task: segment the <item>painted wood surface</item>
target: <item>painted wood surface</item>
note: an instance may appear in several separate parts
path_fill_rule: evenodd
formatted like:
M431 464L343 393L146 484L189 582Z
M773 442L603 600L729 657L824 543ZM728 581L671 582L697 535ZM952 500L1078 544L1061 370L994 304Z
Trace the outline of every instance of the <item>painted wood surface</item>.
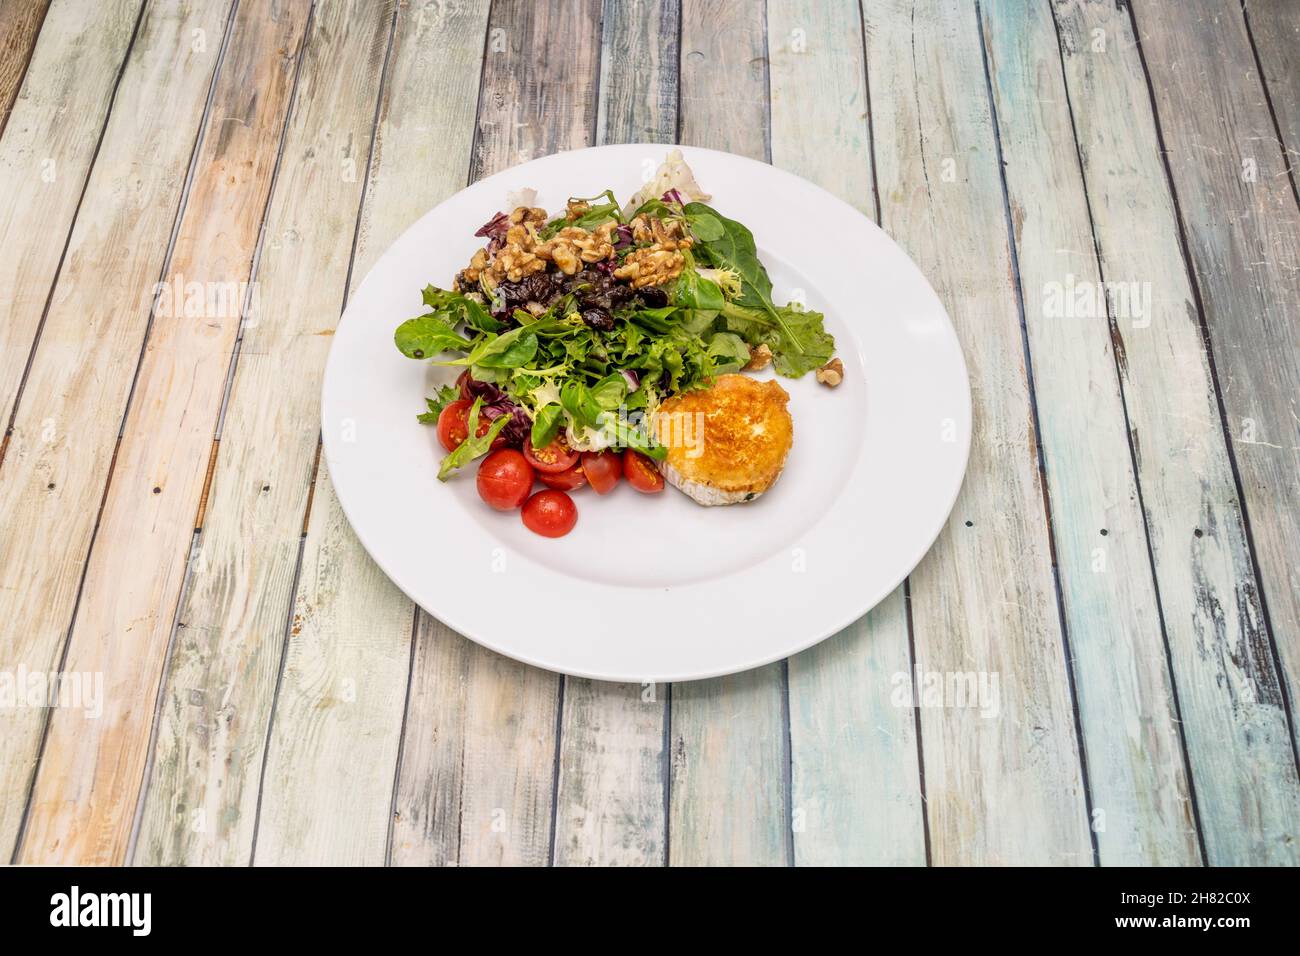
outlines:
M1300 7L1292 0L1245 0L1242 5L1250 37L1263 78L1269 107L1280 134L1284 157L1294 189L1297 178L1296 166L1300 164Z
M114 698L122 703L156 699L207 472L208 458L225 388L229 359L249 292L248 280L265 209L310 2L277 5L245 4L238 8L215 88L183 213L142 356L99 519L99 529L85 570L68 655L82 669L111 673ZM154 716L153 708L131 704L109 722L52 724L46 756L67 747L74 761L92 762L98 769L88 792L79 798L95 809L81 825L91 831L116 831L134 820ZM51 785L76 793L74 784L55 779ZM206 821L186 818L180 825L188 828ZM112 659L95 650L113 648Z
M49 0L4 0L0 5L0 133L2 133L28 65L38 36L49 6Z
M83 18L71 2L54 3L28 66L25 87L16 100L0 144L0 230L7 236L25 236L0 247L0 394L0 414L7 429L0 443L0 482L9 477L2 463L8 447L11 412L57 272L107 112L113 85L123 65L141 7L133 0L98 6L97 17ZM13 852L30 788L44 717L38 710L6 714L4 740L0 744L0 855ZM23 666L46 672L57 661L58 649L68 618L36 631L9 631L0 662L8 672ZM0 576L0 587L13 596L19 580ZM0 544L0 563L8 551L9 525ZM33 558L46 561L44 552Z
M323 0L313 10L255 272L257 307L244 324L199 540L177 613L176 633L163 685L157 748L137 855L138 862L249 863L254 847L260 782L277 683L289 630L290 607L318 442L320 377L334 324L340 312L372 136L382 68L392 32L392 5ZM290 856L281 831L269 831L266 854ZM335 704L348 690L338 685L321 688L323 705Z
M397 780L393 863L423 863L544 865L550 860L562 678L502 657L464 640L421 612L418 621L402 767ZM488 28L470 176L472 181L523 161L563 149L590 145L595 126L600 4L593 0L551 6L513 1L493 3ZM479 557L486 572L519 573L503 550L486 541ZM538 58L535 52L562 37L568 56Z
M140 17L142 0L119 0L95 5L90 16L77 0L56 0L47 14L22 87L12 104L0 143L0 233L24 236L22 243L7 243L0 253L0 339L0 419L6 426L6 443L15 402L62 259L113 96ZM0 445L0 464L6 449Z
M356 539L337 502L323 459L316 478L294 609L294 624L275 714L275 729L264 783L257 862L275 863L304 860L375 864L403 856L388 843L404 839L412 812L392 804L412 657L414 606L380 571ZM399 6L351 270L351 289L355 289L381 254L420 215L465 185L466 158L472 142L488 3L472 0L452 4L429 2ZM434 729L421 722L407 724L407 746L418 750ZM304 755L295 742L307 735L319 743ZM275 831L277 850L272 856L267 838Z
M1104 280L1149 298L1113 317L1112 328L1149 532L1151 549L1196 804L1209 864L1225 864L1265 858L1286 847L1298 807L1286 714L1276 699L1261 698L1255 687L1257 657L1248 648L1267 641L1247 538L1191 281L1179 242L1175 210L1159 149L1146 80L1128 13L1108 4L1072 1L1055 4L1066 84ZM1273 664L1265 662L1265 674L1276 680ZM1119 127L1109 117L1127 117Z
M1215 364L1226 425L1252 533L1270 642L1259 629L1245 647L1255 698L1279 708L1295 700L1300 681L1300 576L1295 575L1295 543L1300 537L1300 419L1296 383L1300 381L1300 282L1300 213L1257 72L1237 69L1230 64L1250 62L1250 44L1239 8L1201 0L1179 3L1157 0L1132 13L1151 86L1158 123ZM1284 679L1279 685L1269 664L1279 657Z
M20 657L33 668L104 674L104 716L90 723L82 712L59 708L50 713L48 737L36 772L22 844L24 860L79 862L122 860L129 835L131 810L122 819L98 820L92 797L101 771L94 749L83 750L79 744L97 734L113 735L125 715L138 705L135 663L124 645L64 644L149 319L153 291L171 252L170 242L229 22L230 5L163 3L146 15L124 73L51 300L15 417L0 482L0 517L9 533L0 564L0 581L23 581L21 588L0 591L0 612L14 633L27 635L27 652ZM27 734L7 738L5 745L29 753L36 740ZM143 768L143 750L124 756L127 773ZM142 156L139 143L151 144Z
M1025 365L997 151L974 5L954 16L949 4L890 1L865 7L866 52L882 225L908 251L935 286L956 326L971 377L974 429L966 479L945 532L911 577L910 593L918 683L933 688L920 720L932 861L939 864L1028 862L1086 866L1094 858L1059 614L1051 571L1050 543L1036 454L1037 438ZM988 707L950 707L949 683L963 673L986 681ZM935 440L942 440L942 423L935 422Z
M985 2L628 0L221 3L163 0L19 5L0 0L0 107L14 103L0 137L0 226L25 240L0 249L0 410L14 427L0 448L0 614L8 615L0 665L104 672L106 716L89 727L77 711L48 712L32 708L0 712L0 841L22 861L175 863L616 864L1295 862L1300 796L1292 715L1298 661L1296 561L1296 257L1294 5L1271 0ZM769 159L822 185L880 221L919 263L951 311L971 369L976 431L967 481L947 529L908 583L857 624L794 659L733 678L666 687L565 680L488 653L415 609L379 572L348 529L319 456L319 385L336 315L370 266L409 222L470 179L564 147L673 139ZM149 308L153 282L182 273L203 282L256 280L248 309L181 322ZM1138 298L1063 320L1045 307L1051 284L1137 283ZM943 683L961 675L998 679L995 714L950 705Z
M982 6L984 38L1010 214L1042 443L1054 541L1093 808L1093 828L1102 864L1190 865L1200 860L1172 682L1165 657L1160 609L1148 553L1146 531L1130 452L1129 433L1106 300L1080 301L1076 289L1103 291L1089 213L1074 139L1051 6L1031 0L1006 0ZM1128 310L1141 305L1116 299L1117 307Z
M667 858L668 711L671 687L663 684L616 684L565 677L559 741L553 862L557 865L663 865ZM676 137L680 7L678 2L605 2L602 14L601 62L596 143L673 142ZM653 171L659 157L647 153L642 168Z
M792 774L791 819L796 865L922 865L927 862L909 637L903 586L870 614L837 636L789 660L789 707ZM819 184L878 222L861 18L856 2L815 3L808 0L769 0L767 29L770 66L771 162Z

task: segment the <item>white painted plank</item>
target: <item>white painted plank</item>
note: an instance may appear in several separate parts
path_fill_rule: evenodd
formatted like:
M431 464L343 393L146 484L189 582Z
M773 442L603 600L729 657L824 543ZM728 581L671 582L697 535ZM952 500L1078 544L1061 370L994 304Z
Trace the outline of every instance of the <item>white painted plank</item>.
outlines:
M1055 537L1055 549L1093 805L1093 826L1102 865L1197 865L1200 855L1171 676L1167 665L1160 613L1127 429L1106 301L1079 302L1075 290L1103 290L1071 121L1051 7L1033 0L1007 0L981 7L987 56L1014 234Z
M1300 5L1293 0L1246 0L1242 4L1251 38L1258 57L1271 107L1281 135L1281 147L1294 184L1300 164Z
M1081 769L1054 587L1001 186L974 5L888 0L864 6L864 27L882 226L910 253L936 288L954 321L971 377L974 427L967 477L946 530L910 579L916 665L924 684L936 680L941 691L964 674L985 681L992 707L921 706L921 733L932 860L938 864L1091 864L1092 854ZM942 440L942 422L935 422L935 440Z
M0 0L0 133L4 129L30 59L51 0Z
M1105 279L1149 284L1150 307L1144 319L1120 319L1115 330L1166 625L1168 643L1208 862L1213 865L1294 861L1299 804L1289 730L1272 662L1241 509L1201 331L1194 290L1179 243L1176 209L1164 168L1144 70L1128 13L1102 4L1071 2L1056 5L1067 82Z
M392 818L393 793L410 669L415 609L369 558L342 514L323 460L316 481L295 605L295 630L278 699L259 830L257 862L378 863L388 859L389 833L407 827L407 818ZM428 1L399 9L352 273L353 288L409 224L462 186L471 143L489 3L476 0L451 4ZM322 709L322 688L354 684L358 692L342 706ZM428 737L428 724L408 725L407 745L418 749Z
M333 327L340 310L374 124L381 69L391 32L392 5L321 0L314 9L257 267L258 307L244 330L198 548L179 607L177 631L165 676L156 766L165 775L173 761L179 773L163 777L163 793L152 793L146 808L162 817L146 824L144 835L175 826L174 812L204 821L205 829L181 839L147 836L139 844L142 863L157 853L168 862L247 864L252 853L260 772L292 599L292 588L318 441L320 378ZM368 689L360 680L351 690L340 682L321 689L321 699L332 702ZM268 852L282 848L272 832ZM171 799L174 809L152 803ZM299 743L310 754L311 739Z
M32 348L108 112L109 105L140 14L142 0L119 0L95 4L91 10L76 0L55 0L48 14L0 140L0 234L24 238L0 247L0 313L6 317L0 325L0 424L8 426L17 392Z
M799 865L924 865L925 839L908 632L902 586L870 614L840 634L789 660L789 697L792 774L792 821L795 861ZM772 163L810 179L876 219L860 5L852 0L818 3L807 0L768 0L767 23L771 78Z
M674 685L671 703L671 768L669 822L669 862L674 865L744 864L749 865L785 865L789 860L790 819L785 780L788 763L783 662L729 677ZM766 159L768 150L767 79L764 4L758 0L728 3L717 0L685 0L682 6L680 124L682 142Z
M68 792L86 793L80 802L93 805L79 825L87 830L109 830L132 825L154 716L153 707L189 553L228 367L288 106L295 65L311 3L300 0L274 8L250 3L239 7L222 64L181 223L140 367L83 582L71 644L71 658L82 670L112 670L110 657L134 662L113 681L115 699L127 705L108 719L74 727L65 741L56 722L46 748L51 754L64 747L96 756L88 779L65 782ZM177 828L186 833L195 821L180 818Z
M13 426L0 483L0 523L7 531L0 559L0 617L20 639L14 656L31 670L55 669L72 618L76 595L114 455L116 441L148 325L153 288L161 275L228 24L229 4L161 3L146 15L131 53L86 191ZM120 862L125 854L134 807L98 818L99 805L112 799L101 791L90 801L99 764L96 749L80 747L97 732L112 739L124 714L138 703L128 695L139 673L129 651L82 640L69 645L61 670L103 675L103 716L88 729L84 712L61 708L50 712L48 741L34 779L21 861L49 863ZM4 735L4 767L25 765L36 751L42 714L22 714L19 733ZM124 776L143 770L143 748L123 757ZM20 771L4 780L23 779Z

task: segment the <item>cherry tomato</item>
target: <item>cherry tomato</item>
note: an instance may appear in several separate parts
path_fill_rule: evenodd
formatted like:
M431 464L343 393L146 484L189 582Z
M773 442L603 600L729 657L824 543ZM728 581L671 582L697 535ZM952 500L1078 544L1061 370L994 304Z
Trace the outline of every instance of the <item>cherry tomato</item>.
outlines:
M609 493L617 484L623 472L622 457L618 452L608 450L599 452L584 452L581 456L581 466L589 483L597 493L603 495Z
M533 495L523 507L521 515L524 524L529 530L546 537L560 537L572 530L577 521L577 509L569 495L559 490L546 490Z
M467 399L461 399L449 403L440 414L437 425L439 440L447 451L453 451L463 443L468 435L468 414L473 402ZM482 437L490 428L493 422L483 415L480 407L480 417L476 434ZM501 448L508 444L508 439L502 434L498 434L491 446L493 450Z
M542 483L551 488L565 491L569 491L579 488L587 483L587 478L580 464L576 464L564 472L554 473L538 472L537 477Z
M664 478L652 461L648 456L628 448L623 455L623 470L628 483L639 492L650 494L662 491L664 487Z
M468 437L467 420L468 411L472 403L467 400L462 399L450 403L444 407L438 418L437 428L439 441L448 452L455 450Z
M529 435L525 440L524 455L532 466L540 472L553 474L565 471L573 467L578 462L578 454L570 449L562 434L557 436L550 444L541 449L534 448Z
M527 501L533 485L534 472L521 453L514 449L500 449L487 455L479 467L476 484L479 495L487 504L497 510L508 511L519 507Z

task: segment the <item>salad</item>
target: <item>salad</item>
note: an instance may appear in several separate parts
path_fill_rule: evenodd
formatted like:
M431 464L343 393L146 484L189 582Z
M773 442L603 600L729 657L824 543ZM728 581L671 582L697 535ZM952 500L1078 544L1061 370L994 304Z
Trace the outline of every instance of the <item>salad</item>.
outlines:
M533 204L536 194L518 196L474 233L486 241L446 289L429 284L423 291L424 313L400 324L395 333L395 345L407 357L462 370L456 385L439 388L417 420L435 426L446 453L437 472L442 481L481 457L476 487L487 504L502 510L521 508L524 525L541 534L558 537L572 529L578 515L568 492L587 484L603 495L625 478L638 491L655 494L665 485L658 465L667 452L652 428L655 410L668 398L710 386L720 375L772 365L778 374L796 379L816 369L819 380L838 383L833 339L823 328L823 315L794 303L778 304L749 229L710 206L677 150L672 151L654 178L622 207L610 189L588 198L573 198L554 216ZM548 487L533 495L535 480Z

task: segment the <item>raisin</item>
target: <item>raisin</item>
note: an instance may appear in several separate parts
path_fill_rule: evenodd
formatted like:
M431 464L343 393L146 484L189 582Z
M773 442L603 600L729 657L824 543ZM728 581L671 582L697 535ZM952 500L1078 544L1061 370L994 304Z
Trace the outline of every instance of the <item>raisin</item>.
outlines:
M602 308L587 308L581 313L584 322L591 328L602 331L610 331L614 326L614 321L609 312Z

